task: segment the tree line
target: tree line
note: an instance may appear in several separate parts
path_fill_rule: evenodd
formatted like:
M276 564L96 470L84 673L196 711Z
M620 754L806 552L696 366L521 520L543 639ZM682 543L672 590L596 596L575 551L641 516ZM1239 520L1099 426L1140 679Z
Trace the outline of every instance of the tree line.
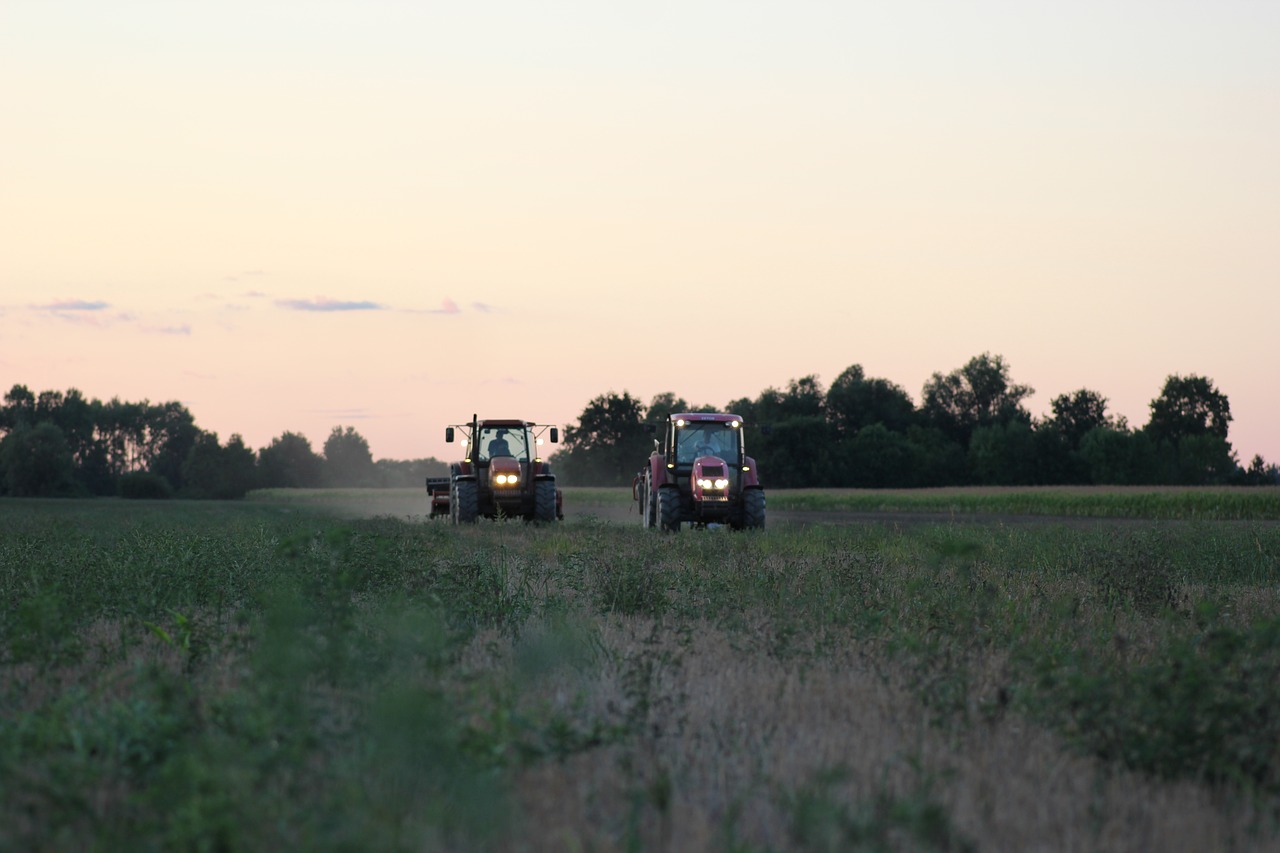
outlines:
M748 453L755 457L767 485L778 487L927 487L965 485L1280 485L1280 469L1257 456L1242 467L1227 438L1231 416L1228 398L1207 377L1170 375L1150 405L1149 421L1139 429L1109 412L1107 398L1088 387L1052 398L1048 417L1034 418L1024 405L1034 389L1011 379L1009 366L1002 356L982 353L949 373L936 372L924 383L919 407L902 387L888 380L867 376L860 364L847 367L827 389L813 375L791 380L785 389L767 388L754 398L733 399L723 407L690 404L670 391L657 395L647 406L626 392L602 394L589 402L576 423L566 427L564 446L553 459L564 482L583 485L628 485L654 445L645 423L658 423L672 411L728 411L741 415L748 425Z
M216 433L199 428L190 412L179 403L129 402L114 398L106 402L87 398L77 390L32 392L24 385L13 385L0 408L0 494L19 497L118 496L144 498L182 497L236 499L257 488L304 487L420 487L425 477L446 474L447 465L433 458L410 460L373 460L367 441L353 427L335 426L318 454L303 435L287 431L256 452L235 433L223 444Z

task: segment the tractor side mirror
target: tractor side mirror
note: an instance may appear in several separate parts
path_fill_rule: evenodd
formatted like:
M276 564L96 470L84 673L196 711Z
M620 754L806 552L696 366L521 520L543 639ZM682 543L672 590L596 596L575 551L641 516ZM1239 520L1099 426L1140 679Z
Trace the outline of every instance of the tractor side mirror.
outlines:
M558 427L552 426L549 431L549 435L551 443L558 443L559 439L559 434Z
M445 432L446 442L451 443L455 441L454 427L447 427Z

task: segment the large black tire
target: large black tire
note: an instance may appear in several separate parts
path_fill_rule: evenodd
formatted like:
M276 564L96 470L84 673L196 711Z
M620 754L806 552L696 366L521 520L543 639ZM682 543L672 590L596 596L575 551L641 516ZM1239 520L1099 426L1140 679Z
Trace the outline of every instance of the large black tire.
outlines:
M646 471L642 485L641 500L642 504L641 509L643 528L650 529L656 527L658 515L658 496L656 491L652 488L651 475Z
M662 487L657 490L657 503L658 517L661 529L665 532L679 532L681 524L680 519L681 498L678 489L674 487Z
M766 503L764 490L756 488L746 489L743 495L743 528L748 529L761 529L765 528L766 512Z
M466 524L475 523L479 517L477 484L473 481L456 482L453 502L454 510L454 521L458 524Z
M553 522L557 519L556 506L556 485L554 480L540 480L535 482L534 507L534 520L541 522Z

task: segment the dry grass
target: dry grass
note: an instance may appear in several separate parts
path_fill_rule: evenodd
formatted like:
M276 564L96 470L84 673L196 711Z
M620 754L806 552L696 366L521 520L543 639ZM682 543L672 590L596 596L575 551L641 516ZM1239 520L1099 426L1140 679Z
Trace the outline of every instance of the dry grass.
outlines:
M664 673L655 688L664 701L656 702L637 744L618 744L524 769L514 782L523 817L521 850L618 850L628 822L634 822L642 850L721 850L743 843L751 849L794 849L800 841L794 799L807 791L829 798L829 803L873 812L877 803L937 804L948 815L957 844L967 840L981 850L1194 851L1264 849L1250 834L1250 809L1226 809L1219 795L1196 783L1155 781L1071 754L1057 737L1011 714L997 714L982 724L955 731L932 726L929 710L906 688L895 666L874 649L851 644L842 655L806 667L740 649L726 634L707 628L687 648L668 648L681 662ZM617 619L605 626L603 640L621 660L652 653L653 622L646 619ZM626 704L618 667L578 684L592 706L603 709ZM989 661L990 678L976 680L975 693L1000 681L1001 661ZM900 826L888 838L913 850L911 839ZM827 788L819 782L837 768L845 773Z

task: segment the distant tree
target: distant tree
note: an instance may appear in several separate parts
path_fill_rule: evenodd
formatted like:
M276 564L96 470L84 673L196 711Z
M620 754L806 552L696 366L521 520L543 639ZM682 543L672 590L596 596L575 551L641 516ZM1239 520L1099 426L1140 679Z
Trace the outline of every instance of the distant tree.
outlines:
M1034 434L1029 424L1021 420L1011 420L977 427L973 432L968 451L968 458L974 481L984 485L1032 485L1038 483L1037 448Z
M762 391L752 406L754 416L753 420L759 423L778 423L792 418L821 417L825 415L825 391L816 376L810 375L790 380L786 389L782 390L770 387Z
M0 432L7 433L22 425L31 425L35 424L36 396L25 385L15 384L5 395L3 407L0 411Z
M644 430L645 406L626 392L621 395L610 392L590 400L575 424L568 425L564 433L563 450L555 455L555 463L568 482L581 485L621 485L630 483L634 473L642 467L652 447L652 439Z
M220 445L217 433L200 432L187 456L182 469L183 490L181 497L224 500L241 498L256 486L257 476L256 455L245 445L240 435L234 433L225 446Z
M690 411L689 404L682 398L669 391L654 396L647 409L647 419L651 422L663 422L671 413L685 412Z
M48 497L69 496L75 493L73 456L61 430L51 422L42 422L32 425L24 421L12 429L0 443L0 467L4 471L7 493L16 497Z
M372 457L367 441L352 427L335 426L324 444L324 468L326 481L333 486L362 487L372 485L375 473Z
M1081 485L1089 483L1088 467L1078 450L1072 447L1062 430L1051 420L1034 425L1033 433L1036 475L1034 482L1038 484L1068 484Z
M979 427L1013 420L1030 421L1030 416L1022 406L1023 400L1035 392L1030 386L1010 382L1009 368L1001 356L983 353L949 374L934 373L923 389L921 411L926 420L949 437L967 448L974 430Z
M1145 432L1134 432L1121 426L1111 427L1097 427L1089 432L1082 438L1079 453L1087 469L1089 482L1096 485L1132 485L1156 483L1161 481L1156 446Z
M1265 486L1280 485L1280 467L1274 464L1268 465L1261 455L1255 455L1247 469L1241 468L1236 475L1237 482L1242 485L1255 486Z
M1181 485L1223 485L1232 481L1239 466L1235 454L1230 445L1224 438L1211 434L1185 435L1176 446L1163 441L1159 446L1166 461L1166 482Z
M936 427L915 425L908 429L907 437L918 450L920 461L915 485L930 487L960 485L969 482L969 468L966 456L966 448Z
M1167 378L1160 395L1150 403L1150 419L1145 429L1154 441L1178 444L1187 437L1210 435L1225 440L1232 417L1227 397L1216 389L1210 379L1194 375L1184 377L1172 375Z
M183 487L183 466L202 431L197 427L193 416L180 402L170 402L157 405L146 405L143 415L145 427L145 451L147 470L165 477L178 493Z
M881 421L863 427L850 439L843 441L838 447L840 476L839 485L866 488L912 487L918 484L925 457L924 451L903 433L891 430Z
M768 433L757 431L751 434L747 450L757 461L761 478L767 486L787 488L835 486L840 482L839 458L834 434L830 425L821 414L792 416L771 424Z
M1052 416L1047 422L1060 431L1070 448L1078 449L1085 434L1095 428L1111 426L1113 422L1107 413L1107 399L1094 391L1083 388L1074 392L1057 396L1051 402Z
M851 437L864 428L878 423L895 432L904 432L915 420L915 406L907 392L899 386L885 379L867 378L861 366L855 364L843 371L832 384L826 395L826 412L840 435Z
M286 432L272 440L269 446L261 449L258 455L259 481L263 488L317 488L322 482L324 459L314 452L308 439L298 433Z
M182 476L185 486L183 492L185 496L196 498L220 498L225 489L223 468L224 464L223 452L216 433L202 432L197 438L183 465Z

